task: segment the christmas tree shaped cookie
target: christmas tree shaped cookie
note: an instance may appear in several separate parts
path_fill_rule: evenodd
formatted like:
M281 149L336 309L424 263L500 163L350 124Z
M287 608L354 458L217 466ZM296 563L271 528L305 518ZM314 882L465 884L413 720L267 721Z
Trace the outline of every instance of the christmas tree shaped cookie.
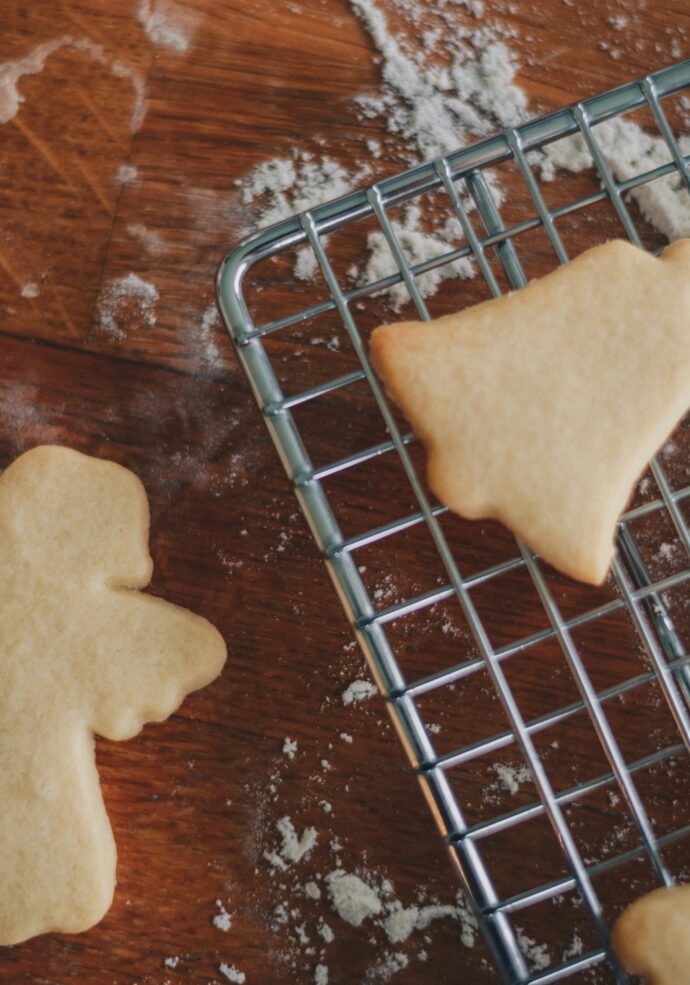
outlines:
M381 326L373 334L370 348L374 365L392 399L397 403L428 450L428 484L443 503L466 518L498 518L556 568L586 582L601 583L612 558L616 522L641 471L690 406L690 240L680 240L658 258L619 240L589 250L571 263L513 293L428 323L412 322Z

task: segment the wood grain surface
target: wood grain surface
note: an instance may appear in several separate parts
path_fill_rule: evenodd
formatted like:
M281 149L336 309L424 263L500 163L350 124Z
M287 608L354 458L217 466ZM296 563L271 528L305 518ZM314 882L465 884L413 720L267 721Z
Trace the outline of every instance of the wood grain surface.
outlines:
M241 194L241 181L255 163L300 147L319 153L322 140L346 167L366 161L366 138L383 136L377 120L360 121L352 98L377 87L380 71L369 39L345 0L202 0L157 7L189 42L185 51L153 43L129 0L0 0L0 63L20 60L48 41L63 43L17 85L23 101L0 133L0 466L37 443L58 442L123 463L141 477L152 501L153 591L212 619L227 640L230 658L220 681L187 700L177 715L127 743L97 742L98 765L120 855L115 903L101 925L78 937L49 935L0 952L0 982L42 985L170 985L227 981L227 968L243 971L248 985L313 982L317 963L328 965L330 985L385 981L385 960L400 952L395 984L495 982L485 945L464 946L455 920L440 921L396 946L374 925L350 926L302 887L338 866L392 882L401 903L453 902L457 887L440 840L379 699L344 706L341 693L366 671L225 335L209 314L218 262L256 220ZM595 93L688 56L688 0L486 2L486 15L514 28L522 84L536 113ZM484 673L419 700L442 752L505 729L503 714ZM564 874L563 858L543 816L486 843L486 859L502 896ZM374 443L383 433L363 391L355 386L299 413L318 465ZM473 649L459 610L449 603L389 628L406 674L416 678L468 656ZM328 486L349 534L394 518L414 508L394 461L336 477ZM441 574L423 528L413 528L390 551L374 547L361 555L368 586L387 604L435 586ZM548 643L509 660L506 673L528 718L573 700L576 691L557 647ZM544 628L546 618L523 570L478 590L476 602L496 646ZM595 684L601 689L646 669L638 642L625 619L614 614L575 633ZM628 811L612 787L567 808L567 816L588 862L637 844ZM338 328L326 319L319 339L299 329L269 342L290 393L348 370L352 356L325 343ZM678 739L655 685L611 703L616 733L628 762ZM520 763L514 746L449 774L471 822L536 799L529 781L513 793L499 783L496 765ZM536 738L557 790L607 770L585 715ZM514 922L558 960L579 934L587 948L597 943L578 902L565 897L517 915ZM639 774L640 789L660 833L688 820L686 760ZM507 557L514 547L502 528L444 517L443 526L471 572ZM274 825L286 814L300 831L313 824L319 837L312 855L284 873L263 857L281 844ZM648 863L630 862L629 871L597 881L608 918L655 881ZM263 315L274 318L318 289L282 280L285 270L269 266L258 272ZM131 273L156 287L155 325L138 303L118 302L115 326L102 316L111 285ZM614 217L603 207L563 229L572 253L616 231ZM591 591L548 572L559 603L568 616L612 596L611 586ZM659 515L634 530L653 570L665 570L657 548L675 537L667 516ZM529 275L546 270L548 249L539 231L523 242ZM686 484L690 450L682 428L670 466L673 482ZM673 874L690 875L690 848L682 841L665 855ZM688 618L688 591L676 590L668 602L682 627ZM396 173L402 162L382 156L374 176ZM348 263L360 246L335 243L335 254ZM457 307L457 296L445 290L432 310ZM213 923L221 904L233 921L227 932ZM480 298L479 281L466 284L463 304ZM336 937L327 945L316 929L322 917ZM613 31L611 17L627 13L626 29ZM613 981L603 969L578 981ZM286 737L298 743L293 759L282 751ZM516 196L506 206L508 219L524 205ZM471 21L466 7L457 5L458 25ZM371 328L386 309L365 314Z

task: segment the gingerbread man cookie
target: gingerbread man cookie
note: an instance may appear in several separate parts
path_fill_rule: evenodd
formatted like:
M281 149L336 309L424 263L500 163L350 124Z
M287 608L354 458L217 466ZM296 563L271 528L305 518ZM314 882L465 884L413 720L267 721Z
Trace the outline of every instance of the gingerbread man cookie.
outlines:
M150 581L153 566L148 551L148 502L141 482L125 468L65 448L44 446L23 454L0 476L0 626L0 944L13 944L48 931L79 932L98 922L111 905L115 884L116 849L102 797L94 755L94 733L118 741L136 735L146 722L162 721L176 709L187 694L211 682L220 672L227 654L221 635L204 618L141 591Z

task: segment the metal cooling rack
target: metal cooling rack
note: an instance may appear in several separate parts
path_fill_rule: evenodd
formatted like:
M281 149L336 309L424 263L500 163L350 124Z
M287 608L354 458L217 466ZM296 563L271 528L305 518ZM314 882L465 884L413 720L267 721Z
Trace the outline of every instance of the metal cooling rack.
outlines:
M569 261L554 220L608 198L630 241L641 246L640 236L623 197L626 191L675 172L690 190L690 173L662 106L664 98L690 86L690 60L492 138L271 227L238 246L222 263L218 280L219 303L237 353L356 636L366 656L476 913L498 970L505 982L548 985L607 962L617 982L628 981L609 945L609 931L593 879L634 858L646 856L660 885L672 882L661 854L667 845L690 834L690 823L657 838L635 780L642 763L663 762L690 748L690 663L667 610L661 593L690 579L690 567L654 583L627 527L640 516L666 510L688 559L690 555L690 532L678 504L690 494L690 486L674 491L658 459L650 465L659 496L621 517L618 550L612 569L619 593L612 601L566 620L532 553L521 543L514 559L467 578L462 575L463 559L452 553L438 519L445 509L432 503L407 449L410 436L401 433L371 365L351 302L402 281L423 320L430 316L415 279L426 271L466 256L473 257L494 296L501 292L486 255L493 249L513 289L527 282L514 242L527 230L542 226L560 263ZM315 469L290 409L362 380L367 381L390 435L390 441ZM374 459L387 452L398 455L419 507L418 512L346 540L321 480ZM326 312L339 316L362 368L287 398L281 390L263 338ZM417 524L426 524L447 574L447 585L378 612L358 572L357 550L389 539ZM387 623L451 597L458 599L481 656L408 684L386 632ZM509 730L439 757L415 700L432 689L444 687L486 667L509 722ZM498 895L482 853L482 838L539 815L549 817L571 875L503 899ZM469 827L447 776L455 765L507 746L515 742L532 774L540 800ZM267 324L255 324L243 291L244 276L257 261L293 250L301 244L311 244L330 292L330 298ZM511 920L517 913L572 890L580 893L598 936L599 946L552 967L531 972ZM504 662L514 653L549 637L558 643L581 696L578 702L528 721L523 716L506 677ZM610 612L626 609L647 653L649 671L597 693L570 631ZM472 600L474 587L519 566L527 569L548 619L548 628L512 645L495 648ZM606 713L606 701L648 682L657 681L680 733L677 743L633 764L626 764ZM562 810L588 792L617 781L640 837L637 848L587 865ZM408 265L387 211L435 189L444 189L467 239L461 248L416 266ZM534 735L579 711L585 711L608 760L609 772L572 788L556 792L535 746ZM672 156L669 163L618 183L598 147L593 124L648 106ZM601 180L600 191L549 210L527 158L528 152L579 131L584 137ZM375 215L400 272L347 290L337 280L324 240L326 234ZM534 204L535 216L506 229L485 176L486 169L505 161L514 161ZM476 234L459 190L461 181L473 199L486 234Z

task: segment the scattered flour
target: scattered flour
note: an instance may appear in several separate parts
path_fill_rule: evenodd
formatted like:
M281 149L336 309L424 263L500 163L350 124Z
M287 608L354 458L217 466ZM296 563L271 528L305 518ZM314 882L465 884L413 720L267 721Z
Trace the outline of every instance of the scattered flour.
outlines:
M515 795L519 790L521 784L532 780L532 774L529 768L525 765L515 766L511 764L495 764L493 768L497 775L500 787L511 795Z
M142 78L135 70L121 62L109 59L103 46L93 42L86 38L76 38L69 35L63 35L57 38L43 42L21 58L7 61L0 65L0 124L5 124L14 118L24 100L17 87L22 76L39 73L44 69L47 59L58 50L68 48L85 53L94 60L106 66L115 77L128 79L134 90L134 100L130 117L130 131L135 132L139 129L145 115L146 103L144 83Z
M514 82L517 66L513 54L499 38L499 27L464 30L456 22L453 30L426 36L426 44L414 50L393 32L375 0L350 0L351 5L362 21L381 57L382 93L372 97L361 97L358 102L365 116L383 119L389 132L402 137L411 163L445 156L473 138L484 136L497 128L517 125L526 117L527 96Z
M29 299L37 298L40 293L38 285L34 282L27 282L22 288L20 292L21 297Z
M276 868L284 869L308 856L317 841L317 833L314 827L307 827L299 838L289 816L285 816L276 822L276 829L282 840L282 845L278 852L266 853L264 857Z
M232 923L232 918L230 913L224 907L220 899L216 900L216 904L218 911L214 916L212 920L213 926L225 933L226 933L230 930Z
M376 695L377 689L371 682L363 680L355 680L348 686L342 694L342 703L346 706L366 700Z
M283 755L287 756L291 760L295 758L295 756L298 746L297 742L286 737L284 741L283 748Z
M270 225L293 215L310 209L332 198L342 196L371 174L367 167L350 173L335 160L327 156L319 157L302 150L295 150L290 158L278 158L261 163L242 182L242 200L244 204L260 205L259 221L261 225Z
M0 124L5 124L15 117L19 109L20 105L24 100L17 88L18 81L25 75L39 73L44 69L46 61L50 55L61 48L75 45L74 39L68 36L63 36L50 41L43 42L22 58L5 62L0 65Z
M134 182L138 177L138 170L135 165L124 164L120 165L116 173L115 180L116 184L125 185Z
M437 158L489 133L524 122L529 112L527 96L516 80L518 64L508 44L513 31L485 14L483 0L434 0L428 3L390 0L391 16L385 16L379 0L350 0L350 5L370 37L377 52L381 81L378 91L354 99L359 121L376 120L386 129L385 148L371 136L365 140L368 160L395 156L411 165ZM346 169L331 156L296 150L290 156L260 163L242 183L244 204L255 207L254 224L262 227L346 193L370 177L370 166L355 164ZM670 160L663 138L647 135L640 126L628 120L614 120L594 127L605 156L619 181ZM670 240L690 234L690 196L677 175L673 174L630 192L646 218ZM421 264L453 251L461 236L456 221L433 233L418 209L407 207L393 225L409 264ZM577 172L593 166L583 140L575 136L531 155L545 181L552 180L558 168ZM349 279L360 286L399 273L381 231L368 235L366 261L349 269ZM417 280L423 298L433 295L445 280L476 276L471 260L464 258L425 272ZM318 273L318 264L310 248L301 248L297 251L293 274L300 280L312 280ZM385 297L395 311L409 299L404 285L398 282ZM484 175L499 206L504 194L493 171ZM608 18L612 30L625 31L629 18L625 13ZM463 24L456 15L460 6L470 13L475 22ZM679 139L684 154L690 153L690 136ZM621 53L607 46L613 58Z
M535 940L527 935L521 928L516 927L516 936L520 947L527 961L534 971L538 971L543 970L551 966L552 962L551 956L545 944L540 944Z
M171 16L166 6L159 3L155 10L150 0L142 0L137 16L151 42L158 46L180 54L186 52L189 47L189 38L186 32Z
M461 926L461 940L465 946L471 948L475 945L478 926L477 920L467 906L460 892L456 904L432 904L421 906L412 905L406 908L398 901L386 904L387 914L381 924L390 943L395 944L406 941L413 932L425 930L435 921L449 919L458 921Z
M581 936L576 932L574 932L570 943L564 951L563 954L563 961L564 961L577 957L583 953L584 949L584 942Z
M154 256L159 256L167 252L169 248L164 239L156 232L147 228L143 223L131 223L126 226L126 233L142 245L147 252Z
M320 917L317 927L317 931L326 943L332 943L335 939L335 935L331 927Z
M406 968L409 963L409 958L404 952L393 952L391 953L386 953L383 960L368 971L365 978L365 983L383 982L387 982L398 972Z
M144 327L150 328L156 325L155 307L159 297L158 291L154 285L143 280L137 274L132 273L113 281L102 291L97 304L97 314L99 327L116 339L124 339L126 333L121 324L135 313Z
M365 882L358 876L337 868L325 877L328 894L334 909L342 919L353 926L358 927L369 917L379 914L382 908L381 900L376 890Z
M637 123L624 119L613 119L594 127L593 132L603 155L617 180L623 181L667 163L671 160L671 154L663 138L649 135ZM673 173L631 190L630 194L638 204L644 217L670 241L690 235L690 194L677 173ZM541 178L546 181L554 180L558 168L577 173L592 168L594 163L582 135L575 135L545 147L540 165ZM681 135L679 145L683 154L690 155L690 135Z
M220 351L214 337L214 331L220 327L221 322L219 312L215 304L211 304L204 311L202 315L200 329L200 340L203 347L203 354L206 360L211 363L217 363L221 358Z
M328 967L322 964L318 964L315 969L314 976L314 985L328 985L329 979L329 974Z
M173 969L177 968L179 964L180 960L180 956L170 956L165 958L163 963L166 968Z
M654 555L654 559L663 563L669 563L675 560L681 551L681 547L680 543L675 543L663 542L660 546L658 550Z
M239 970L233 965L223 962L218 966L218 970L228 981L237 985L243 985L246 981L246 977L245 973Z
M318 261L313 251L310 246L305 246L298 251L296 260L293 269L294 276L299 280L304 281L312 281L314 278L318 269Z

